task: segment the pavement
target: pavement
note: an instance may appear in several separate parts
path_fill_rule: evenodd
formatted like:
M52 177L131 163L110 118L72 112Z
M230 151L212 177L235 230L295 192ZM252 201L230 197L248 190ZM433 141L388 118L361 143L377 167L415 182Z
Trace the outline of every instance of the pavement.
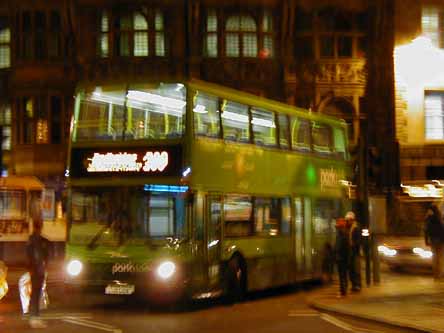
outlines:
M444 333L444 281L435 281L430 274L396 273L386 270L382 270L380 283L367 286L365 282L365 274L363 274L363 287L360 293L349 293L346 297L338 298L339 287L337 279L332 284L323 286L309 293L306 300L309 305L318 310L373 321L398 327L412 329L421 332ZM18 281L21 275L27 271L22 267L8 267L7 279L10 291L6 298L14 297L10 294L17 292ZM48 266L48 285L61 283L63 279L63 262L54 262ZM7 307L0 307L0 314L9 312ZM14 307L9 311L18 311Z
M47 278L47 284L62 283L64 275L63 270L63 265L64 267L63 261L54 261L50 262L47 268L48 275ZM14 288L18 286L18 282L20 278L23 274L27 272L26 268L22 266L8 266L7 278L6 278L9 288L13 287Z
M360 318L394 326L416 330L420 332L444 332L444 281L435 281L431 275L422 274L402 273L382 272L380 283L366 286L364 281L364 286L360 293L349 293L346 297L338 298L339 286L337 281L328 286L324 286L308 296L307 301L309 305L317 310Z

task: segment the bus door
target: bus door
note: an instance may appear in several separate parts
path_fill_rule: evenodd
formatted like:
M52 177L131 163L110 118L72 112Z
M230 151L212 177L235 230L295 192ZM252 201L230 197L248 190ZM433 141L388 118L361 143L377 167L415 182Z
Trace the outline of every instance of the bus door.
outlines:
M313 256L312 235L313 231L312 222L312 203L310 198L304 198L304 208L303 212L304 216L304 243L303 247L304 255L304 270L305 274L311 275L313 271Z
M215 288L219 286L220 280L220 267L222 235L221 236L222 216L222 200L221 196L215 195L209 195L207 198L207 217L206 230L207 234L206 241L206 252L208 280L208 284L210 288Z
M192 237L193 241L192 252L193 261L191 271L192 269L192 278L195 288L200 291L206 286L206 270L205 259L206 255L205 246L204 209L204 197L201 192L194 195L194 210L187 206L187 215L192 227ZM193 213L189 212L191 209Z
M301 279L311 277L312 269L312 244L311 199L298 197L294 199L294 214L295 218L294 237L294 243L295 249L294 249L296 265L296 279Z

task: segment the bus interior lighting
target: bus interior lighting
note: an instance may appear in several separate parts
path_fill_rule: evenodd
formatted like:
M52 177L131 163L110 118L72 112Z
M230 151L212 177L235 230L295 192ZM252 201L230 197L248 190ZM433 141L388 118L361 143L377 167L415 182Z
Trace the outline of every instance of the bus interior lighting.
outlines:
M204 105L196 105L193 110L196 113L204 114L208 113L208 111Z
M131 99L138 101L145 102L158 105L176 109L181 109L185 106L186 102L181 100L179 100L172 98L145 92L133 90L129 90L127 96L130 100Z
M160 192L179 193L183 193L187 192L189 188L188 186L168 185L161 185L148 184L144 185L144 191L156 192Z

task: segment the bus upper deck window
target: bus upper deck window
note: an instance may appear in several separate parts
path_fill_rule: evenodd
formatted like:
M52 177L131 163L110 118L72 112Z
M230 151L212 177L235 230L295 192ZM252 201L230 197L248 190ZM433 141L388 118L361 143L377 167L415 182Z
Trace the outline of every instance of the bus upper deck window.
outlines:
M220 129L219 106L219 102L217 97L206 94L200 92L196 92L193 105L194 122L194 126L195 134L199 136L204 136L218 138L220 137Z

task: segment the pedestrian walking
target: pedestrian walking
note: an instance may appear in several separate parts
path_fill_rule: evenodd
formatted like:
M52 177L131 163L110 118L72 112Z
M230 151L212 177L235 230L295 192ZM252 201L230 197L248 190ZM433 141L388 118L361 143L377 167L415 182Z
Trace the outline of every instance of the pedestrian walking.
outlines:
M350 255L350 251L349 230L346 222L344 218L338 218L336 221L336 233L335 254L337 267L338 271L340 288L340 292L339 297L343 297L346 296L348 287L348 275Z
M33 232L30 236L27 245L27 254L29 263L29 267L31 279L31 284L30 315L30 326L33 328L45 328L46 324L40 319L40 300L42 292L43 283L44 283L49 250L49 241L41 235L43 224L41 214L35 214L33 221Z
M361 260L360 256L361 244L361 229L355 215L352 211L346 212L345 219L346 223L349 230L350 248L349 276L352 287L352 292L359 292L361 289Z
M444 260L443 262L444 254L444 228L442 222L442 218L441 213L439 209L435 204L431 204L428 209L426 215L424 232L426 245L430 246L432 250L433 256L433 263L432 261L434 279L439 280L444 278L443 270Z

